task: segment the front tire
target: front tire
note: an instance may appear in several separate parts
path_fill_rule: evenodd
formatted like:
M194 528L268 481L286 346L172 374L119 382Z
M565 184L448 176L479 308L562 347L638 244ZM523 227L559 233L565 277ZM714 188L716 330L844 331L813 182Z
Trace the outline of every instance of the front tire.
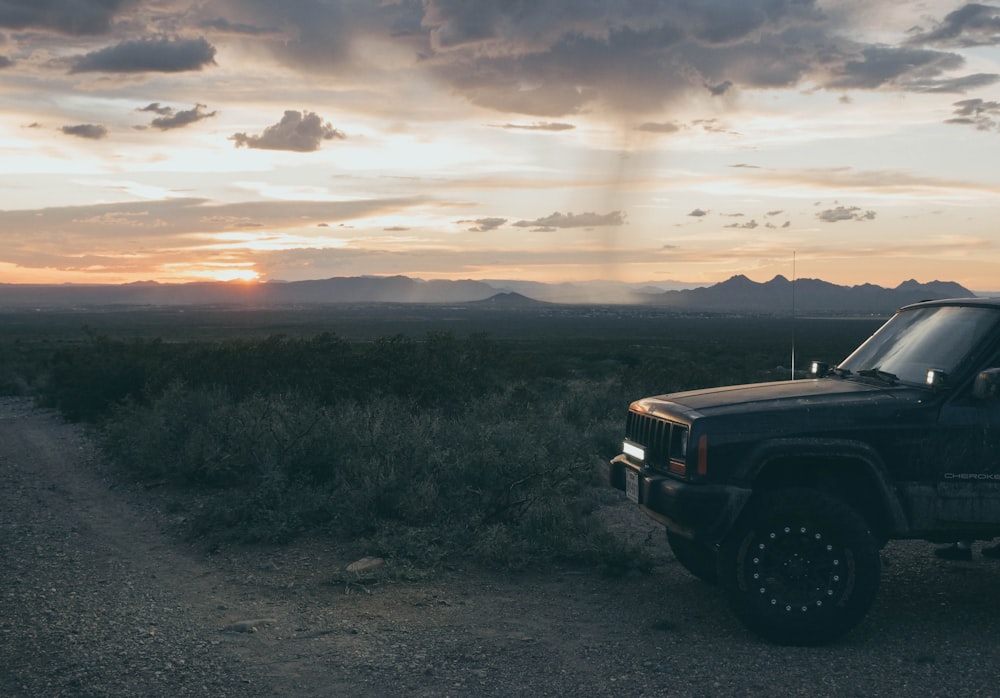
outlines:
M746 627L770 641L786 645L820 645L836 639L859 623L875 600L880 580L880 560L877 545L863 517L843 501L822 491L805 488L787 488L768 492L752 500L720 550L720 580L732 609Z

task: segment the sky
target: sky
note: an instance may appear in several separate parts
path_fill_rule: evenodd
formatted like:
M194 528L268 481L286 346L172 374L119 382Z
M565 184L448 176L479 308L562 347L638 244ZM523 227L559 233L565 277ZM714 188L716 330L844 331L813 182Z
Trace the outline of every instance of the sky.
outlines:
M0 283L112 283L217 280L266 281L397 274L424 279L510 279L548 282L717 283L739 273L763 282L778 274L844 284L955 281L972 290L1000 289L1000 4L901 0L0 0Z

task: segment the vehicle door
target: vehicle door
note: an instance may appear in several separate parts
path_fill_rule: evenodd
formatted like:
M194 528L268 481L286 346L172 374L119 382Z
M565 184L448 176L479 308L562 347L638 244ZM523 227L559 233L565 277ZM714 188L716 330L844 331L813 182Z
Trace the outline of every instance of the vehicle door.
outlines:
M936 485L938 518L944 521L978 523L1000 523L1000 395L977 395L974 390L975 384L971 379L967 385L960 386L954 396L943 405L939 418L944 438L944 450L937 468L938 481ZM1000 367L1000 353L996 353L975 372Z

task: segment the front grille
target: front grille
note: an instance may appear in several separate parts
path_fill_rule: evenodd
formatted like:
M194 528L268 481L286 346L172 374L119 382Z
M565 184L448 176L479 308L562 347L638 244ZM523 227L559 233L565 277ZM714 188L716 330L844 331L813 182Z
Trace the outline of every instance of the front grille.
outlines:
M643 447L646 453L645 459L648 467L666 471L670 469L670 460L683 464L686 458L688 426L672 422L650 415L629 411L626 419L625 438Z

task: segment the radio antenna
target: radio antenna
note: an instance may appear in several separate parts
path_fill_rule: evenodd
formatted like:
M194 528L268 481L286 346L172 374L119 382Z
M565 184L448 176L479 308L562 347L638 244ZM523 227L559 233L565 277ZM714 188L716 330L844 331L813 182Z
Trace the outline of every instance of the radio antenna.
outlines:
M793 249L791 290L791 376L791 380L795 380L795 339L796 341L795 326L796 309L795 300L796 272L796 253Z

